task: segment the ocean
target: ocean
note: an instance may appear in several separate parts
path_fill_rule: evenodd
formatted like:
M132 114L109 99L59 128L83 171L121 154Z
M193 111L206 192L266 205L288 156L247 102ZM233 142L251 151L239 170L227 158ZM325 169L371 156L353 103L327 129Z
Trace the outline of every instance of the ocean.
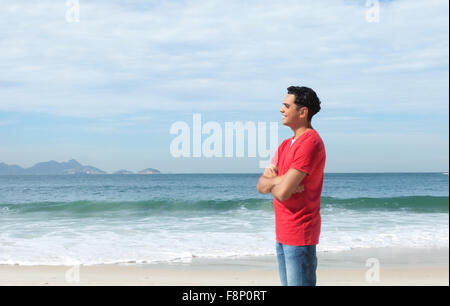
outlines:
M157 175L20 175L0 176L0 264L39 265L56 265L137 264L169 262L189 262L194 258L237 258L249 256L275 255L275 235L272 196L258 194L255 187L260 174L161 174ZM449 173L396 173L338 174L326 173L321 204L322 228L318 253L340 252L356 249L380 248L449 249Z

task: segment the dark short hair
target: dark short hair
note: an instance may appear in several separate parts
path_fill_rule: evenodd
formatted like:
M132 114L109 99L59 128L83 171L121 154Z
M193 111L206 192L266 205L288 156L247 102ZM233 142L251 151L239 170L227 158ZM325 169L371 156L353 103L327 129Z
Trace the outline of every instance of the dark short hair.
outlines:
M319 112L321 108L320 106L321 102L313 89L306 87L302 87L292 86L287 89L289 94L295 95L295 103L297 106L297 110L304 106L308 108L308 120L310 121L315 114Z

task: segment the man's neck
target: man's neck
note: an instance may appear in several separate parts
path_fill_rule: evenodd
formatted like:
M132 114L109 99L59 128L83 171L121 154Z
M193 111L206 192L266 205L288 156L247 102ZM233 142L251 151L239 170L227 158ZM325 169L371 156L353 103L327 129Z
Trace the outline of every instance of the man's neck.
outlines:
M312 129L312 127L311 125L307 125L305 126L301 126L294 129L293 128L294 135L294 139L296 139L302 135L303 133L307 132L307 131Z

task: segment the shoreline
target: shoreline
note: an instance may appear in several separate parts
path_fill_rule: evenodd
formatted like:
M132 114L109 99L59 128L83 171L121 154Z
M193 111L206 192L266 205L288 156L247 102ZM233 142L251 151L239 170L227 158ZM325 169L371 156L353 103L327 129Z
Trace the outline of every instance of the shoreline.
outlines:
M188 263L184 262L141 264L127 264L82 266L34 266L0 265L0 286L34 285L45 286L101 285L176 286L279 286L276 256L262 256L221 259L214 259L194 258ZM397 249L393 250L385 249L368 249L347 251L336 253L326 253L318 254L319 265L317 272L317 286L345 286L349 285L362 286L404 285L409 286L430 285L449 286L449 274L448 249L426 250ZM379 267L379 280L370 273ZM374 265L374 258L378 265Z

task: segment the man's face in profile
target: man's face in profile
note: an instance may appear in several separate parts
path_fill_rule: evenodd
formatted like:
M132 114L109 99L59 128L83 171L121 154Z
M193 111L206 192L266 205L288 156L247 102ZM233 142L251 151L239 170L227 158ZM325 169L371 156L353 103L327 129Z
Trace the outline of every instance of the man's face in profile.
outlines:
M289 94L285 98L280 111L282 115L282 124L289 127L294 127L299 125L306 118L307 114L307 107L301 107L298 111L295 102L295 95Z

